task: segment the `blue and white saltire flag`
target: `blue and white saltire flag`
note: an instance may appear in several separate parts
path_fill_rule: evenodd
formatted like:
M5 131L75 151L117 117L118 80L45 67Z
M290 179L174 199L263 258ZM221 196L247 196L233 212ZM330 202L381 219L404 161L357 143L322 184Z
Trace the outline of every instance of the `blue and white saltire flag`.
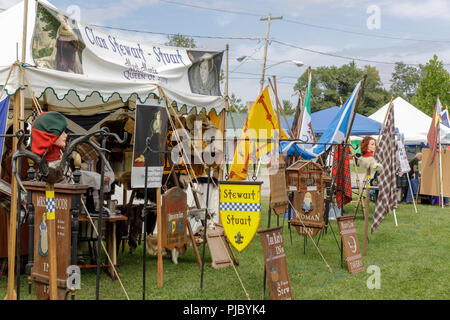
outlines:
M0 99L0 134L5 134L6 132L6 127L7 119L9 104L9 96L5 93L3 93L3 95ZM0 164L3 152L4 138L0 136Z
M450 128L450 121L448 111L447 109L446 109L442 111L441 116L441 120L442 124Z
M359 91L360 91L362 81L360 81L355 88L351 95L340 109L324 133L319 140L317 144L313 145L308 149L304 149L302 148L294 142L288 141L280 141L280 152L283 154L293 156L300 156L305 160L310 160L316 158L326 151L332 145L320 144L321 143L327 143L340 144L345 140L350 123L353 118Z

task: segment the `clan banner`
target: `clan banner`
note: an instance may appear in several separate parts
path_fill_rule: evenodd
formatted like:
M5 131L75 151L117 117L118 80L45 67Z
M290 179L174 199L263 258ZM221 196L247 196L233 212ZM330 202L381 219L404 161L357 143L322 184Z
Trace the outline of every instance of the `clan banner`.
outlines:
M232 181L220 181L220 202L219 206L220 218L225 233L231 244L241 253L250 243L253 239L259 226L261 214L261 205L260 194L262 182Z

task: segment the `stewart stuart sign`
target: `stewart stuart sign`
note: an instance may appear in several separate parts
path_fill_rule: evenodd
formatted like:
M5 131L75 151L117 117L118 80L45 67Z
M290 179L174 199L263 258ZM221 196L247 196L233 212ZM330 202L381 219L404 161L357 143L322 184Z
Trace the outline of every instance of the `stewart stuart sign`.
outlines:
M262 182L256 182L220 181L220 205L219 203L220 219L225 233L231 244L240 252L244 250L250 243L253 239L259 225L261 213L260 208L260 191Z

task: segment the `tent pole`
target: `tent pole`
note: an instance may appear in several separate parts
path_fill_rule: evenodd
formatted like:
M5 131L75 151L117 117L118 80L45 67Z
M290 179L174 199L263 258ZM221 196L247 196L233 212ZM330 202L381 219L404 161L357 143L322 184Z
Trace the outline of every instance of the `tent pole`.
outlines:
M438 126L439 134L438 132L439 146L439 186L440 190L439 191L440 195L439 200L441 208L444 208L443 188L442 175L442 151L441 138L440 121L438 121Z
M415 212L416 213L418 213L415 200L414 198L414 194L411 183L409 176L409 173L406 173L407 175L408 182L412 198L413 204L414 204Z
M14 286L15 255L16 245L16 237L17 211L18 189L17 180L13 177L11 185L11 191L12 195L11 200L12 205L11 208L8 244L8 281L7 294L5 299L10 300L16 300L17 298ZM15 96L13 119L13 133L20 129L18 128L23 128L23 124L20 124L19 119L23 121L24 113L24 96L22 91L24 80L23 70L21 70L20 81L20 87ZM26 45L27 27L28 5L28 0L24 0L23 32L22 37L22 63L24 63L26 58ZM13 143L12 151L14 154L17 149L15 143Z

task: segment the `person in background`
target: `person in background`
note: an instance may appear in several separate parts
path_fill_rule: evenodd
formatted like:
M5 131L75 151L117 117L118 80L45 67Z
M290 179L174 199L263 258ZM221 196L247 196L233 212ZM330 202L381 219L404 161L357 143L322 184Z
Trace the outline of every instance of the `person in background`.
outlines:
M420 173L422 158L422 153L417 153L415 156L409 163L411 169L409 173L408 173L410 178L411 186L412 190L413 190L413 194L411 194L411 189L409 188L408 187L406 198L406 203L410 203L414 202L412 197L419 193L420 179Z

